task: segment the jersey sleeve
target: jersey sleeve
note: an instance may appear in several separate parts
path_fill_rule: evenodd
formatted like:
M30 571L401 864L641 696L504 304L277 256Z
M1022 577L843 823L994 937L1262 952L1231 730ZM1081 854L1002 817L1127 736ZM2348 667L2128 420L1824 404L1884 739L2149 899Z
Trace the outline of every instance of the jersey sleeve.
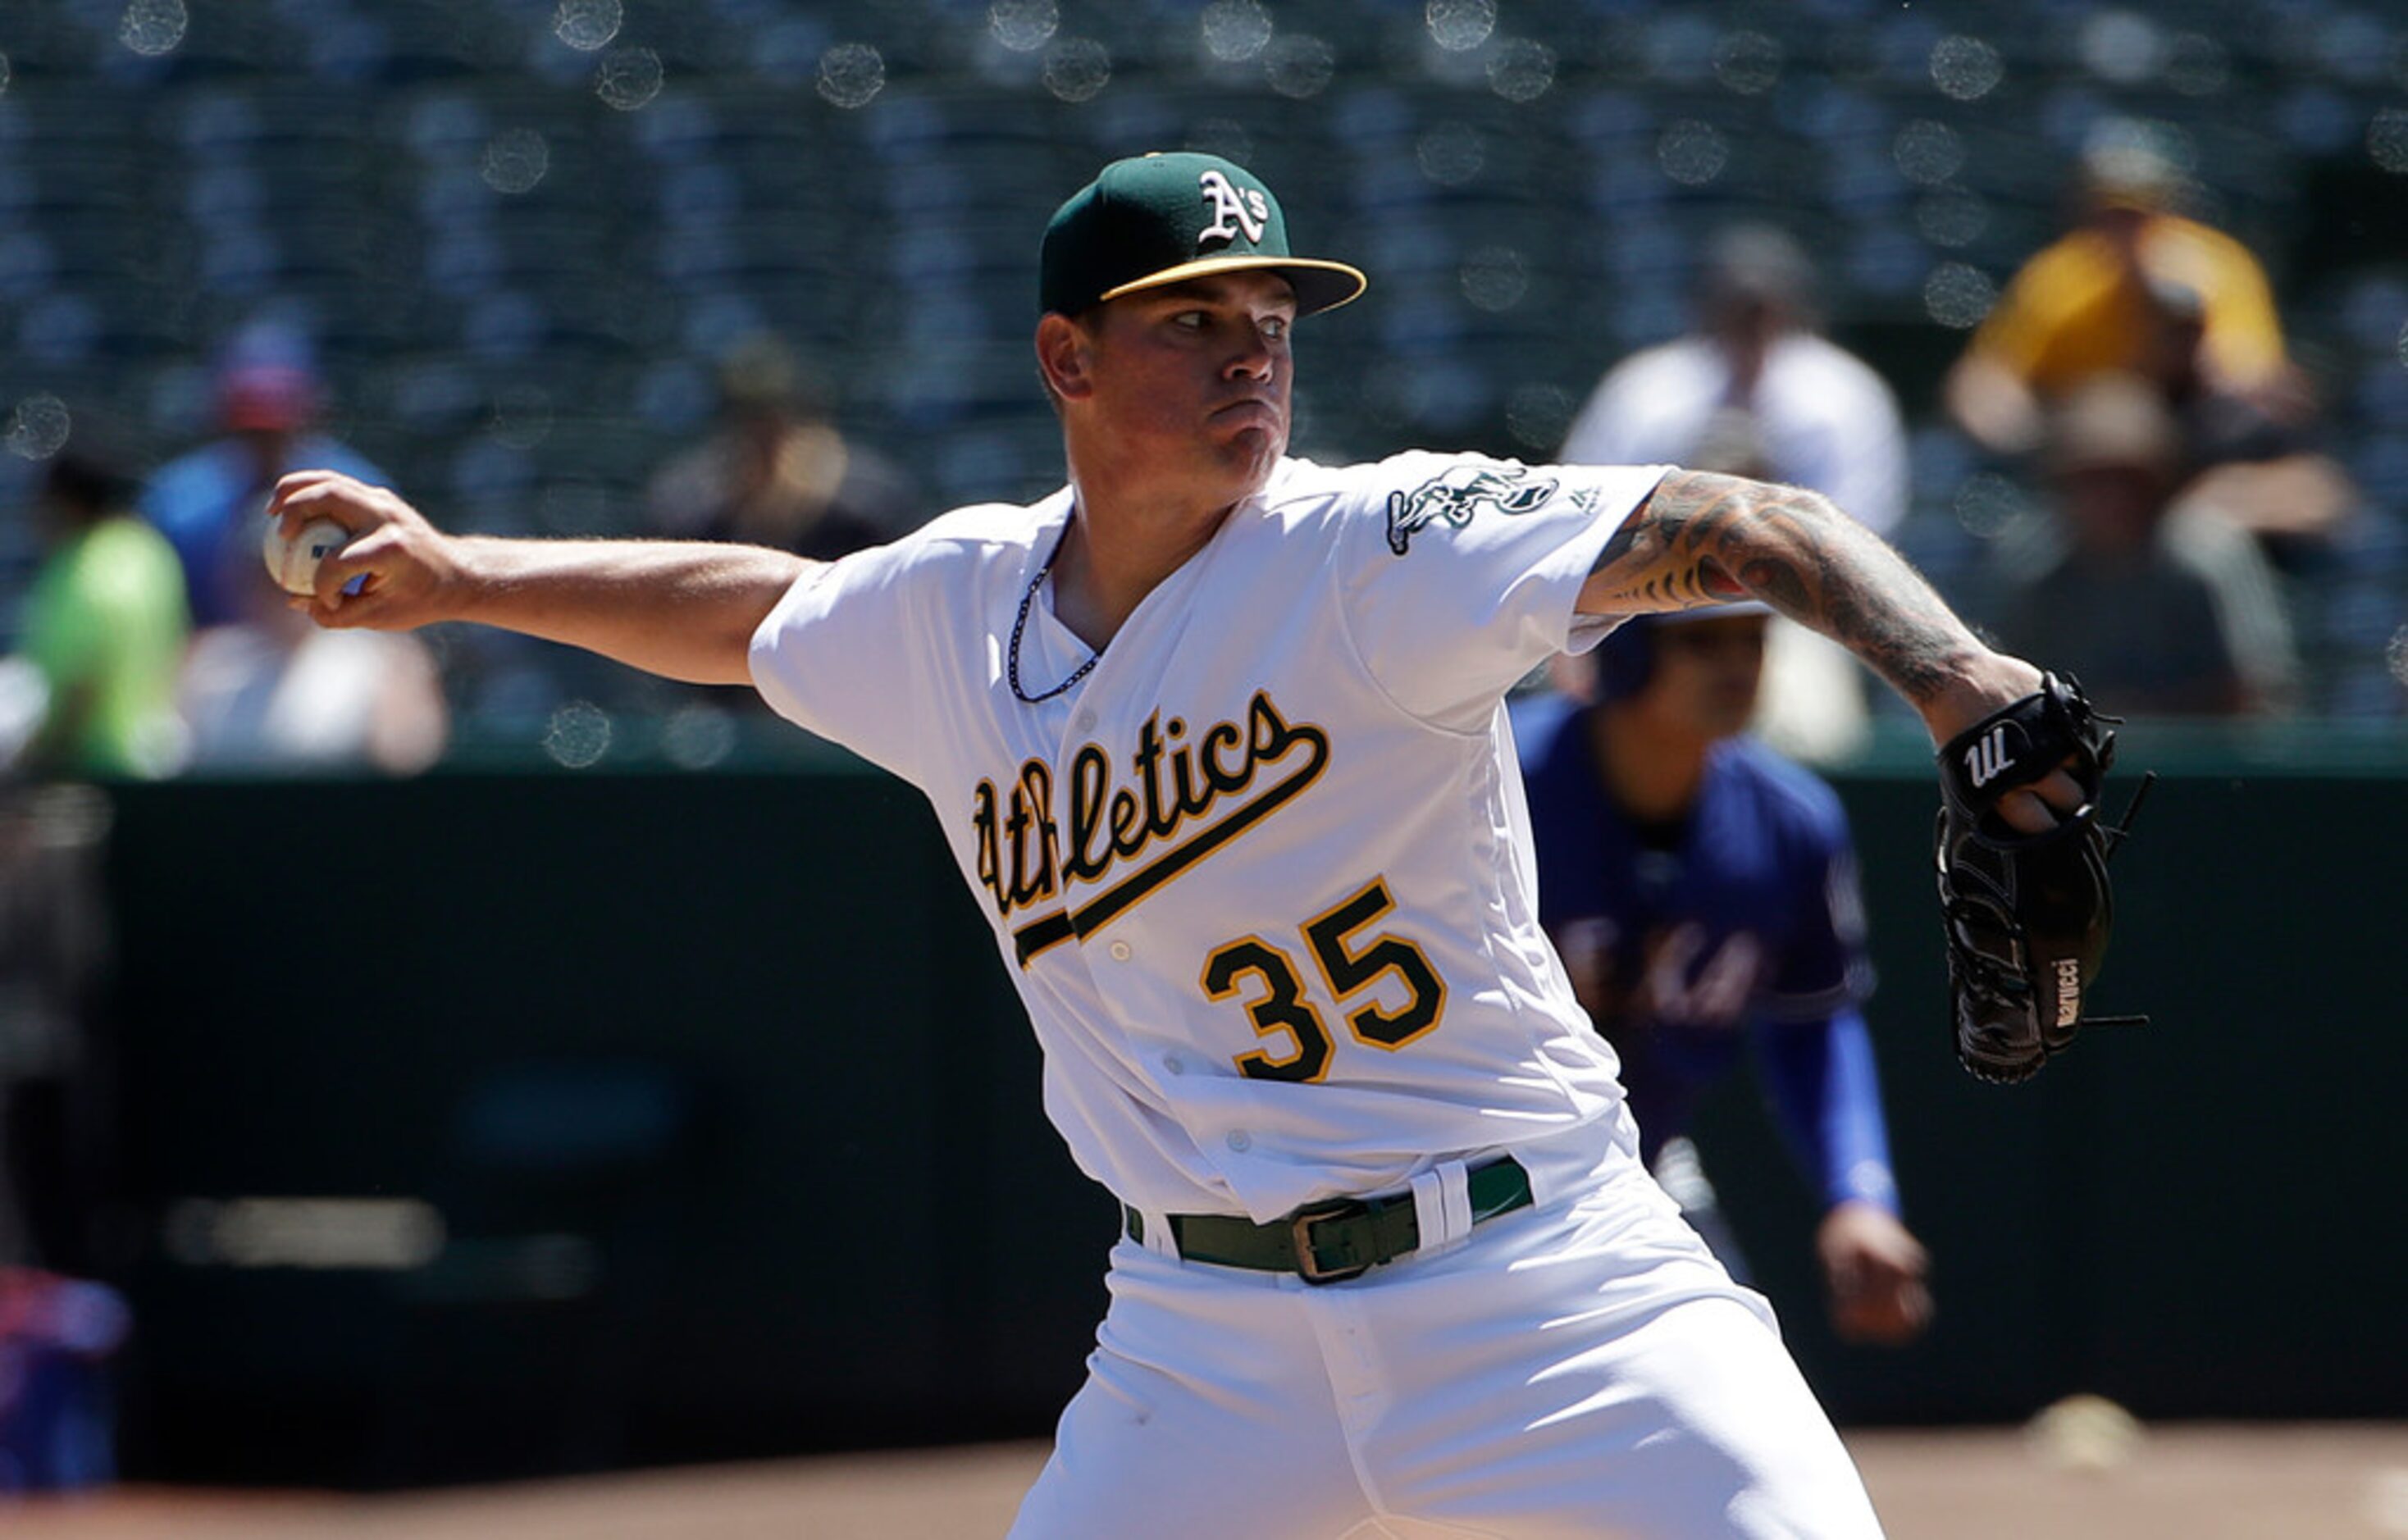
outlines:
M1769 1092L1786 1140L1828 1207L1846 1202L1870 1202L1896 1214L1898 1199L1869 1028L1861 1013L1852 1006L1813 1022L1796 1022L1758 1028L1757 1048Z
M1666 473L1668 466L1533 466L1476 456L1415 453L1381 463L1369 485L1356 490L1341 545L1341 597L1348 631L1369 673L1401 708L1432 723L1469 731L1484 721L1505 691L1553 652L1591 647L1616 622L1575 615L1574 601L1602 549Z
M904 707L914 696L913 640L926 634L930 601L916 542L907 541L866 549L812 568L800 577L756 630L751 644L750 665L755 688L779 715L908 779L912 779L915 713Z
M1789 1145L1828 1205L1862 1200L1896 1211L1897 1198L1870 1037L1860 1005L1873 984L1854 848L1843 808L1828 787L1793 770L1774 777L1784 864L1793 892L1787 906L1798 919L1758 999L1752 1030L1770 1094Z

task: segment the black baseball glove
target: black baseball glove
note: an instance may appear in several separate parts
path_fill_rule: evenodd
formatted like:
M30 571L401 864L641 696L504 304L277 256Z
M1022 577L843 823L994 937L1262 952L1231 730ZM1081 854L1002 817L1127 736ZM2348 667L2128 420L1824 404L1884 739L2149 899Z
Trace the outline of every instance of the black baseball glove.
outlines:
M2115 719L2097 714L2072 678L2044 674L2040 690L1981 720L1944 745L1938 755L1942 799L1937 832L1938 884L1949 952L1952 1010L1959 1061L1976 1077L2007 1084L2027 1079L2071 1045L2082 1027L2142 1019L2084 1017L2083 999L2097 978L2114 924L2108 857L2124 836L2153 777L2145 777L2120 826L2104 825L2098 809L2101 784L2114 757ZM2082 788L2083 806L2045 834L2025 834L2000 819L2000 798L2062 767Z

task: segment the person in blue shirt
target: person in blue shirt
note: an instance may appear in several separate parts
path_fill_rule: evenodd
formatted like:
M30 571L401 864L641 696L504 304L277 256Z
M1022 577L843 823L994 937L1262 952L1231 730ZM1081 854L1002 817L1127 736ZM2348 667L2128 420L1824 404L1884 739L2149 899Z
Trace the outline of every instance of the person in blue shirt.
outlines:
M214 389L222 435L163 465L152 475L139 501L139 512L167 538L182 563L194 630L249 621L264 573L260 550L266 497L280 477L299 466L330 465L371 484L385 485L388 478L371 463L314 427L323 390L306 337L264 321L245 329L230 342L218 363Z
M1685 1134L1699 1098L1754 1048L1785 1134L1827 1208L1816 1236L1834 1326L1846 1340L1897 1345L1919 1335L1931 1313L1925 1250L1901 1221L1863 1003L1871 986L1852 843L1840 800L1823 781L1742 734L1757 700L1769 610L1750 605L1632 618L1595 649L1590 679L1518 704L1515 718L1540 874L1540 913L1598 1030L1617 1050L1646 1162L1735 1274L1746 1274Z

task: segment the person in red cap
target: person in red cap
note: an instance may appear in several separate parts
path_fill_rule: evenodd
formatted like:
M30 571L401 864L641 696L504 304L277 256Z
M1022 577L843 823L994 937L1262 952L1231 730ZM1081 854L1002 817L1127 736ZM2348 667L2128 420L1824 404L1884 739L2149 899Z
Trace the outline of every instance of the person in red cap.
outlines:
M216 371L216 401L221 435L158 468L139 499L138 510L167 537L183 564L192 620L195 630L247 620L258 588L267 583L259 556L261 509L278 477L299 466L327 466L371 484L384 484L384 473L337 440L313 430L322 401L322 387L303 338L264 323L243 332L229 346Z
M1115 162L1056 211L1040 244L1035 359L1060 417L1069 484L1029 506L978 504L833 563L724 543L508 540L445 534L396 495L327 470L287 476L271 506L287 529L329 517L354 537L321 566L309 610L322 624L394 629L467 620L571 644L676 679L755 687L781 714L913 782L929 800L1045 1051L1044 1105L1078 1162L1122 1207L1098 1346L1011 1533L1039 1537L1739 1535L1863 1540L1881 1529L1846 1451L1785 1351L1763 1298L1735 1284L1641 1165L1612 1047L1593 1032L1543 932L1505 692L1554 652L1592 646L1625 617L1753 595L1844 642L1920 710L1938 743L2037 693L2042 671L1982 644L1881 539L1818 493L1667 466L1547 466L1425 451L1330 467L1289 456L1296 322L1361 293L1361 272L1291 250L1283 211L1259 177L1217 156L1167 153ZM2033 765L2001 814L2038 833L2083 800L2071 776Z

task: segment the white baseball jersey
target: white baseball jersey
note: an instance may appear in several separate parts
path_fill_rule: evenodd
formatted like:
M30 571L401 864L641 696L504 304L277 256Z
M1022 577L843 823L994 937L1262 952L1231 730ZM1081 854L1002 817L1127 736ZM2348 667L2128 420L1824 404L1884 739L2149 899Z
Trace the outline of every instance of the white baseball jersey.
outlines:
M1008 681L1016 618L1021 687L1037 696L1076 673L1091 651L1055 620L1041 575L1073 512L1068 490L1032 506L973 506L803 578L756 632L751 663L759 690L781 714L910 780L925 793L989 920L1044 1048L1046 1107L1082 1170L1146 1212L1242 1212L1265 1222L1320 1197L1393 1190L1437 1162L1621 1116L1613 1052L1589 1027L1537 921L1527 826L1502 694L1554 650L1590 644L1610 625L1575 617L1574 597L1606 543L1663 474L1663 467L1532 467L1473 456L1412 453L1343 469L1290 459L1130 615L1082 680L1053 699L1027 705Z

